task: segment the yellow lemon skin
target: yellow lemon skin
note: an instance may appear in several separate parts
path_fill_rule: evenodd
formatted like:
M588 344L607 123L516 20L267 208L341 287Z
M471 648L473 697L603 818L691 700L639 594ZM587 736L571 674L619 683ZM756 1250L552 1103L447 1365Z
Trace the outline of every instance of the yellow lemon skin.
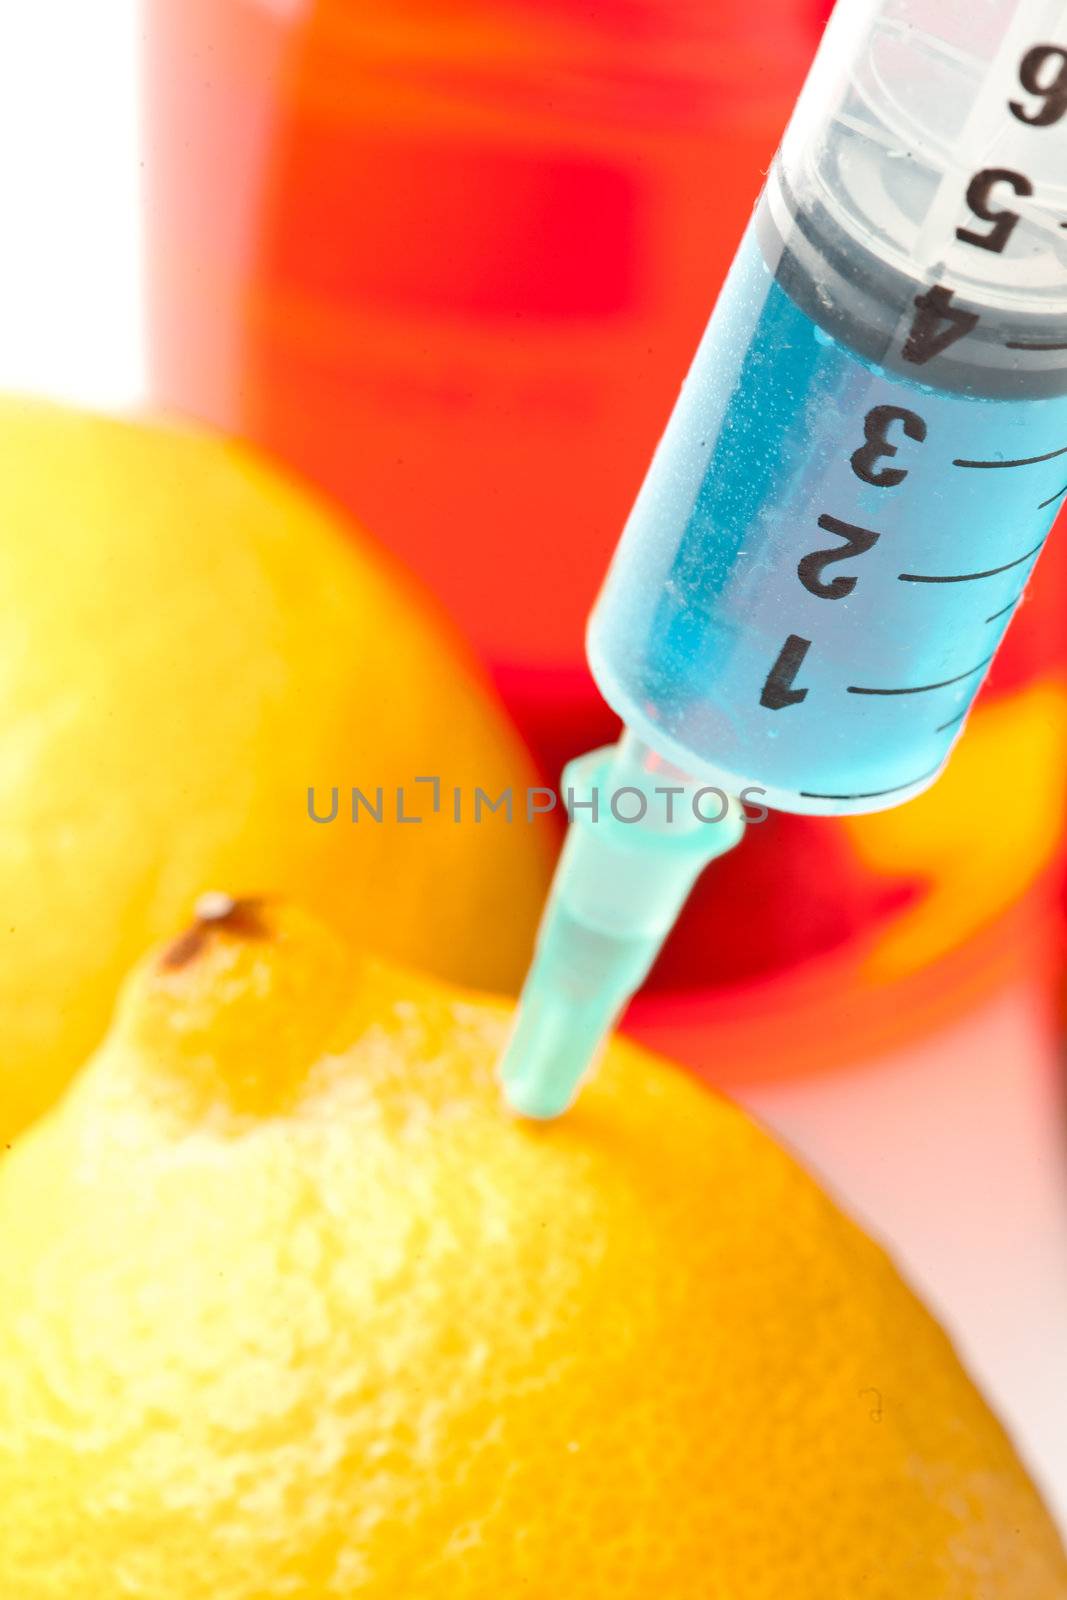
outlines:
M61 1106L26 1135L0 1169L0 1594L30 1600L558 1600L1061 1600L1067 1593L1064 1551L1023 1469L941 1333L878 1250L748 1118L661 1061L617 1041L572 1114L553 1126L524 1125L503 1112L493 1070L509 1021L505 1006L366 960L302 914L260 901L195 928L143 965L126 988L114 1030Z
M181 923L202 889L259 887L296 894L343 931L372 930L376 949L465 981L503 990L519 982L547 879L547 840L522 820L521 789L533 779L527 757L451 632L408 580L361 533L241 445L189 429L133 425L16 399L0 400L0 1121L3 1140L48 1104L104 1031L118 984L140 952ZM474 785L496 798L509 784L516 787L518 814L510 827L502 812L470 820ZM351 821L351 786L381 801L382 821ZM314 786L316 814L329 816L332 787L340 789L335 822L310 821L307 790ZM396 786L404 786L406 813L424 822L397 823ZM440 779L436 815L433 786L413 782L420 776ZM454 821L456 786L467 809Z

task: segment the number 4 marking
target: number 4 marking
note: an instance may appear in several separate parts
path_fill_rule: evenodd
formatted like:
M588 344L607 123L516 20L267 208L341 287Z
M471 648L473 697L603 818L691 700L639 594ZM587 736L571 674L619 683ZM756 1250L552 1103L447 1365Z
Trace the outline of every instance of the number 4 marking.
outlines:
M796 674L803 662L811 643L810 640L791 634L785 642L764 684L760 698L760 705L768 709L777 710L801 702L808 693L808 688L795 689L792 685Z
M915 364L923 364L941 353L973 329L979 321L978 314L952 305L953 290L941 285L936 285L914 299L917 314L902 350L903 359Z

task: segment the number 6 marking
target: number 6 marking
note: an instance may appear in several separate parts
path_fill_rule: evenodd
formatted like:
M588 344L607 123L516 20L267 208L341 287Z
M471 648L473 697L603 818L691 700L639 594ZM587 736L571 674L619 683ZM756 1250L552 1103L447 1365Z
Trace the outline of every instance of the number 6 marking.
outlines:
M1067 109L1067 49L1055 44L1037 44L1025 53L1020 64L1019 81L1024 89L1044 102L1033 114L1029 113L1020 101L1009 101L1009 109L1019 121L1034 127L1047 127L1058 121ZM1046 64L1058 62L1048 82L1041 83L1042 70Z

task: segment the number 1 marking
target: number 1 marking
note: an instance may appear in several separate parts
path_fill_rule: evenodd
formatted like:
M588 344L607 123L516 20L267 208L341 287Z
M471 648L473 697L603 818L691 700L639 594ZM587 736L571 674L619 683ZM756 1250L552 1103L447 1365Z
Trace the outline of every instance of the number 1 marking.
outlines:
M802 702L808 693L807 687L798 689L792 686L796 675L810 647L811 641L790 633L765 681L760 698L760 705L773 711Z

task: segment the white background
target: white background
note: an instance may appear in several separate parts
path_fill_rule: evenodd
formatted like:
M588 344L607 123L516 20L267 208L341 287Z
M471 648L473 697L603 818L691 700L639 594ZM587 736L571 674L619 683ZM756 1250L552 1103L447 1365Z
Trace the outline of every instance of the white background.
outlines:
M1067 1523L1067 1170L1061 1053L1050 1048L1042 994L1022 987L918 1050L827 1078L749 1093L748 1102L805 1155L892 1250L953 1333L966 1358ZM138 406L146 398L139 189L139 15L136 0L5 0L0 15L0 383L112 408Z
M136 0L0 0L0 380L6 388L32 389L112 407L136 403L144 393L138 116L139 9Z

